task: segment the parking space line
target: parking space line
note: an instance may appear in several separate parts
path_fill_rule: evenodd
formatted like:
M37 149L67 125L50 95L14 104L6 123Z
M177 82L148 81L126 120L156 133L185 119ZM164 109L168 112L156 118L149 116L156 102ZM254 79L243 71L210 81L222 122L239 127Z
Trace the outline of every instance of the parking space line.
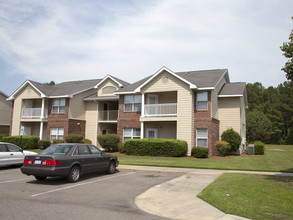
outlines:
M109 177L104 178L93 181L82 183L76 184L69 186L56 189L40 193L32 195L30 196L33 197L34 197L42 195L51 193L59 191L68 189L89 184L99 182L105 180L111 179L124 176L129 175L136 173L137 172L133 172L124 174L118 175L116 175Z
M25 178L21 179L11 180L0 182L0 184L8 183L20 181L31 179L32 178Z

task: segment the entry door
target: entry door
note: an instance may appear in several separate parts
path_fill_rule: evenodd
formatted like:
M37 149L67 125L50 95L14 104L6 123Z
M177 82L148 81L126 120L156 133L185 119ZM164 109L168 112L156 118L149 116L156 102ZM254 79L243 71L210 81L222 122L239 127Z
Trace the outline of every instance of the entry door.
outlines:
M109 116L108 118L109 114L108 115L109 108L109 104L108 103L104 103L104 109L103 107L104 112L103 116L103 120L109 120Z
M157 115L159 114L158 99L158 95L148 95L148 104L150 105L149 110L149 114L153 115Z
M148 139L153 139L158 138L158 129L156 128L148 128L146 129L147 133L146 135Z

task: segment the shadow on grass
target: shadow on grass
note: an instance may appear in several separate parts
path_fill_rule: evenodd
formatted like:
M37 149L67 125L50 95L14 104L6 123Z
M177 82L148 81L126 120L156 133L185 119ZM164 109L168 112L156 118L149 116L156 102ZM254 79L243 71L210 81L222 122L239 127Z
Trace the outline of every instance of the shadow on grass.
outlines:
M287 183L293 184L293 176L289 176L277 175L268 175L263 177L265 177L265 179L276 182Z

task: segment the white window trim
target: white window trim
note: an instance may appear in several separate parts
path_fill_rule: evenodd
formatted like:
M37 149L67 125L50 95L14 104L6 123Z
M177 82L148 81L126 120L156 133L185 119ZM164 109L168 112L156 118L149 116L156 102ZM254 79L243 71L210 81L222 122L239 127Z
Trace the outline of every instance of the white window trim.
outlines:
M204 148L208 148L209 141L208 140L208 136L209 132L207 128L197 128L196 131L196 147L198 147L198 139L206 139L207 141L207 146ZM197 132L198 129L206 129L207 131L207 137L198 137Z
M139 132L139 136L134 136L134 129L140 129L142 128L123 128L123 141L124 143L124 138L126 137L130 137L130 139L134 139L134 137L138 139L140 139L141 135L140 137L141 133L142 132ZM125 134L124 129L131 129L131 135L129 136L125 136Z
M133 97L137 96L141 96L139 95L125 95L124 100L124 112L141 112L142 110L142 99L140 103L136 103L135 100L135 98ZM128 96L132 96L133 98L133 102L131 103L125 103L125 97ZM141 106L141 110L139 111L135 110L135 104L140 104ZM131 110L125 110L125 104L131 104Z
M62 127L54 127L50 128L50 139L51 141L55 139L52 139L51 140L52 133L52 129L57 129L57 131L56 138L54 138L58 140L59 140L59 136L63 136L63 137L62 141L64 138L64 128ZM59 134L59 130L60 130L63 129L63 135L61 135Z
M53 99L52 102L52 108L51 113L56 114L61 114L65 113L66 101L66 99L62 98L64 99ZM55 100L59 100L59 105L54 106L54 102ZM64 106L60 105L60 101L63 100L64 100L65 104ZM53 111L54 107L58 107L58 111L56 112ZM60 112L60 107L64 107L64 112Z
M200 92L196 93L196 110L201 111L207 111L208 109L208 102L209 96L208 98L209 94L207 91L203 91L205 92ZM198 101L198 94L200 94L201 93L206 93L207 95L207 100L205 101ZM198 109L198 105L199 107L198 102L206 102L206 108L204 109Z

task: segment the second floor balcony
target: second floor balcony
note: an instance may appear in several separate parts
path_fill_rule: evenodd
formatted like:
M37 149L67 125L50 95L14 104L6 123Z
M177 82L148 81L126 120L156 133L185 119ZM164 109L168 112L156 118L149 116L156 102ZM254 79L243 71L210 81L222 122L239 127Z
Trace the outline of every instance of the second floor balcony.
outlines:
M42 108L23 108L22 111L22 116L21 114L22 119L41 119L42 117ZM43 118L48 118L48 110L46 107L44 110Z
M99 111L99 121L117 121L118 117L118 110L106 110L102 111Z
M145 104L144 107L144 116L147 117L168 117L177 116L177 103L170 103L166 104Z

